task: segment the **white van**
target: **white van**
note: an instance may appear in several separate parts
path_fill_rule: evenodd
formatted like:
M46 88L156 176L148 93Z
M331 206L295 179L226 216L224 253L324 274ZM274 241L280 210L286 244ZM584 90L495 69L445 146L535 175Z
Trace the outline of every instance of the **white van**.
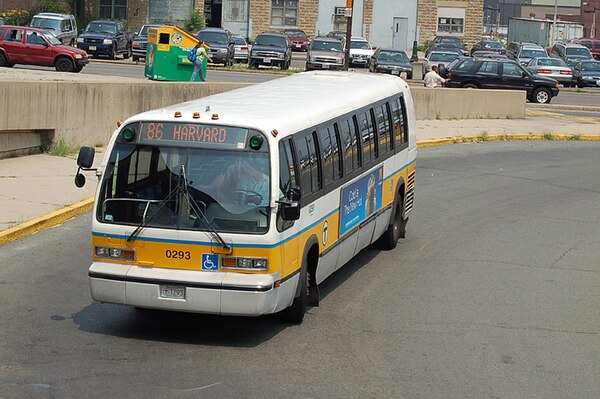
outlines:
M62 42L62 44L74 46L76 42L77 34L77 24L74 16L69 14L49 13L41 13L34 16L30 24L31 27L46 29L49 31Z

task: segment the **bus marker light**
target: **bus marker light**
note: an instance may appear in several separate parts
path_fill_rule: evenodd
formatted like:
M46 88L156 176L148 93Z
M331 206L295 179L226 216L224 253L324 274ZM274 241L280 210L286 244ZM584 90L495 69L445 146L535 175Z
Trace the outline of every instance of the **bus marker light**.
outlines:
M212 118L210 119L214 120L218 120L219 119L219 115L215 113L213 115L212 113Z
M280 281L276 281L273 286L275 287L273 288L277 288L281 286L281 282Z
M260 136L256 135L251 137L249 142L250 146L251 149L255 150L259 150L262 146L263 142L263 138Z
M180 111L176 111L174 115L174 117L181 117L182 115Z
M133 140L135 136L135 132L131 129L128 128L124 129L122 133L122 137L127 141L131 141Z
M122 258L128 260L134 260L135 258L135 252L132 250L122 250Z
M200 118L200 113L198 112L194 112L193 117L194 118Z
M274 137L275 137L280 133L275 129L273 130L271 131L273 132L271 132Z
M121 126L122 122L121 120L117 120L116 122L116 126L119 127Z

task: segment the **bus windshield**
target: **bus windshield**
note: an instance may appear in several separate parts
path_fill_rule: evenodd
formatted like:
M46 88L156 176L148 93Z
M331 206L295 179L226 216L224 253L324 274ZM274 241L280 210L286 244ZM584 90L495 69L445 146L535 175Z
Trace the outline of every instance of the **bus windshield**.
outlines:
M112 151L102 185L97 216L98 220L105 223L136 225L171 229L261 234L267 232L269 221L270 183L268 153L229 149L188 148L127 143L117 143Z

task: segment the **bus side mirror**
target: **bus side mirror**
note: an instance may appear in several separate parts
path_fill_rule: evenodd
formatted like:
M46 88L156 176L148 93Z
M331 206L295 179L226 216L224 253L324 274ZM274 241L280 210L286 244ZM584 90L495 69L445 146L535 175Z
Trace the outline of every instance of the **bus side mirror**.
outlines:
M89 168L92 166L95 154L95 148L91 147L81 147L78 156L77 161L77 165L81 168Z
M298 187L293 187L288 190L287 197L287 201L278 201L280 208L280 213L282 220L287 221L291 221L300 219L300 204L301 192Z
M78 156L77 161L78 169L74 181L76 187L80 188L84 186L86 181L85 176L79 171L84 170L90 170L93 163L95 153L95 149L92 147L81 147Z

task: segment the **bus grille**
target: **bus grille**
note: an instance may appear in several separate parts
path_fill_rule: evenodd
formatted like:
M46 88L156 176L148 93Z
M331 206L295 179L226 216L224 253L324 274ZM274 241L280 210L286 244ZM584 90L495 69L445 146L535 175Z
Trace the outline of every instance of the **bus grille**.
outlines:
M417 172L413 171L408 175L407 189L406 196L405 213L409 213L412 210L414 201L414 187L415 183L416 173Z

